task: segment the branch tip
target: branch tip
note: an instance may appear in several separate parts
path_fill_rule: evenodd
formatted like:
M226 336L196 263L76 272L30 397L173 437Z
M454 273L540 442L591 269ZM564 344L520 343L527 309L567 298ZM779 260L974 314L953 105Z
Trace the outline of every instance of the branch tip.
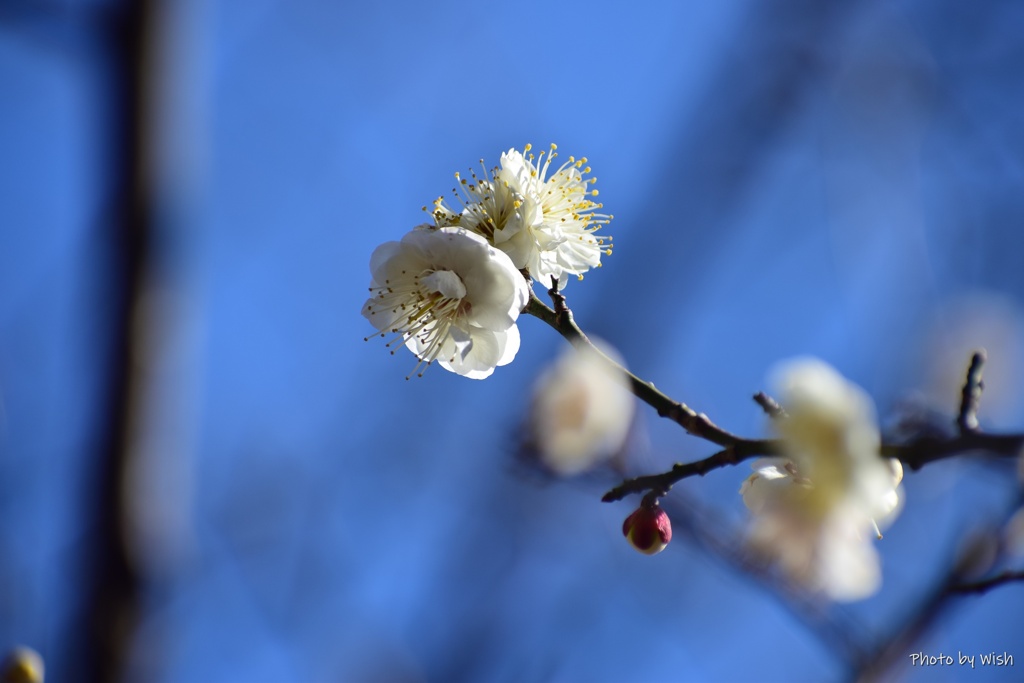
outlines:
M773 419L778 419L786 417L785 411L772 397L763 392L759 392L753 396L753 400L763 409L766 415Z
M982 391L984 387L982 379L982 370L987 357L984 349L978 349L972 356L963 388L961 394L961 400L959 412L957 419L957 425L961 434L967 434L977 431L979 426L977 415Z

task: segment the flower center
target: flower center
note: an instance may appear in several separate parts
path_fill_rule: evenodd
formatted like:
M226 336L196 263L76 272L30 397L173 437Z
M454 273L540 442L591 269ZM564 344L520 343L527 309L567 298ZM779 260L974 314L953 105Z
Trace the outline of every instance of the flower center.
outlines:
M386 280L384 285L371 289L375 296L367 303L370 316L388 312L393 316L389 329L380 332L384 336L389 332L395 335L385 346L389 348L398 343L404 343L415 336L422 348L417 353L419 360L412 373L417 373L424 364L428 366L438 358L452 325L460 315L467 313L471 310L471 302L464 300L467 290L462 280L455 272L447 270L426 270L412 277L402 270L403 280L399 281Z
M420 279L420 283L424 287L426 291L438 293L445 299L460 300L466 295L466 288L460 277L456 273L446 270L438 270L430 273Z

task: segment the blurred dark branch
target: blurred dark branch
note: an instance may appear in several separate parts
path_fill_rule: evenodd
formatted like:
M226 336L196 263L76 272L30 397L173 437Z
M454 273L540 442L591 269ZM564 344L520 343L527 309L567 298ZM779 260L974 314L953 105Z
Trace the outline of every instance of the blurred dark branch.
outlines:
M667 472L628 479L605 494L602 500L608 502L620 500L629 494L653 491L662 497L680 480L760 456L775 456L783 453L782 442L776 439L750 439L733 434L715 425L708 417L669 397L655 388L654 384L641 379L601 352L577 325L562 293L554 281L549 292L554 308L546 306L531 289L529 301L524 311L544 321L577 348L585 348L596 354L625 376L633 393L657 411L658 415L676 422L690 434L725 448L706 458L688 463L677 463ZM980 372L984 357L980 352L973 356L965 387L958 422L976 425L950 437L925 435L905 443L881 445L880 454L885 457L897 458L914 471L926 464L955 456L981 452L1006 457L1018 456L1024 449L1024 434L986 434L977 430L976 412L981 389ZM766 411L777 416L785 413L774 401L762 393L754 398Z
M139 612L140 577L132 559L126 528L129 498L126 477L133 454L133 431L138 423L142 389L139 371L139 324L143 286L149 261L151 212L149 154L151 116L147 104L153 3L147 0L120 3L117 10L110 11L103 26L109 53L113 99L108 137L116 147L111 157L112 209L104 235L110 256L111 295L109 300L111 337L106 365L110 370L107 418L97 460L97 506L91 552L96 562L86 609L88 625L84 660L76 668L76 680L106 683L121 681Z
M985 593L992 589L1008 583L1017 582L1024 582L1024 571L1016 571L1006 570L986 579L954 585L949 587L949 592L955 594L964 594Z
M878 647L866 653L859 663L854 666L852 680L862 683L869 683L880 679L904 659L904 655L927 630L947 609L950 590L957 579L955 574L951 574L938 584L919 604L916 610L889 636L879 641Z
M989 567L1002 561L1006 554L1005 541L999 531L1024 503L1024 491L1020 491L1006 507L993 529L983 533L978 533L964 545L965 549L945 574L923 598L913 610L887 634L879 638L875 647L865 652L853 670L852 680L863 683L892 678L894 670L908 661L906 654L931 627L951 611L956 603L955 597L983 593L1002 585L1024 580L1024 571L1005 571L984 579L965 582L965 578L976 570L971 566L979 563Z
M776 572L770 571L770 566L748 551L740 532L725 522L726 516L704 506L692 496L675 496L662 502L663 509L670 515L675 529L686 534L699 548L763 588L823 643L829 651L842 658L847 664L862 661L868 651L866 634L862 624L855 620L842 608L833 605Z
M1020 454L1024 448L1024 434L987 434L976 432L971 432L947 438L931 436L922 437L903 444L882 444L881 451L882 456L898 458L913 470L921 469L925 465L948 458L973 453L985 453L1005 457L1014 457Z

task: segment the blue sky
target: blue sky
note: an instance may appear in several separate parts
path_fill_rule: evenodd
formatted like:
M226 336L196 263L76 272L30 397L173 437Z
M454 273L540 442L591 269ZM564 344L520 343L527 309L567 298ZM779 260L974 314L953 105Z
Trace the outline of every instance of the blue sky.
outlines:
M779 359L819 355L869 391L885 419L909 401L952 415L971 349L989 349L982 426L1002 430L1024 429L1024 193L1023 8L1011 2L955 2L517 3L506 5L183 0L164 7L153 68L156 259L145 285L147 356L131 529L150 587L131 665L134 679L160 681L494 680L839 680L844 664L769 593L679 535L667 552L650 559L631 551L619 534L630 503L600 504L610 475L553 483L515 463L516 438L533 381L565 343L536 319L522 320L523 346L515 362L479 383L437 369L407 383L412 355L390 356L361 316L371 250L426 219L420 208L451 189L456 171L495 165L501 152L527 143L590 159L616 244L604 267L566 289L580 325L616 345L636 372L733 431L754 436L766 428L752 395ZM96 443L106 389L110 289L108 200L118 192L109 175L111 74L94 14L112 3L80 3L52 13L11 10L0 22L0 342L0 644L27 643L44 653L57 680L73 667L74 618L80 613ZM842 612L876 635L914 605L948 564L962 535L1000 515L1015 489L1011 469L961 460L907 475L905 511L880 545L885 583L879 595ZM1014 586L963 601L919 646L924 652L1019 650L1024 590ZM643 472L708 455L714 450L644 409L629 466ZM681 484L673 495L713 506L715 518L738 524L745 514L737 489L749 470L744 465ZM953 670L944 680L1000 680L999 672ZM934 671L908 670L909 680L933 680Z

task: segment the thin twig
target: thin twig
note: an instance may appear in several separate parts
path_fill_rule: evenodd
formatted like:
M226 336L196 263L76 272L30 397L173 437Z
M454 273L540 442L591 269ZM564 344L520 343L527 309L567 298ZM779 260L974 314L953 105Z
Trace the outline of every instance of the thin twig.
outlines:
M773 419L778 419L787 417L785 410L770 396L763 392L759 392L753 396L754 401L758 403L767 415Z
M973 354L962 391L960 408L957 420L960 433L963 434L976 431L979 425L977 415L982 391L984 387L981 377L983 367L986 357L984 350L978 350Z
M702 476L711 470L730 465L734 465L738 462L735 450L731 448L726 448L709 457L699 461L688 463L676 463L669 471L659 474L641 476L625 480L623 483L607 492L602 498L602 502L612 502L620 500L632 493L647 491L657 492L657 496L664 496L669 492L674 484L684 478L696 475Z

